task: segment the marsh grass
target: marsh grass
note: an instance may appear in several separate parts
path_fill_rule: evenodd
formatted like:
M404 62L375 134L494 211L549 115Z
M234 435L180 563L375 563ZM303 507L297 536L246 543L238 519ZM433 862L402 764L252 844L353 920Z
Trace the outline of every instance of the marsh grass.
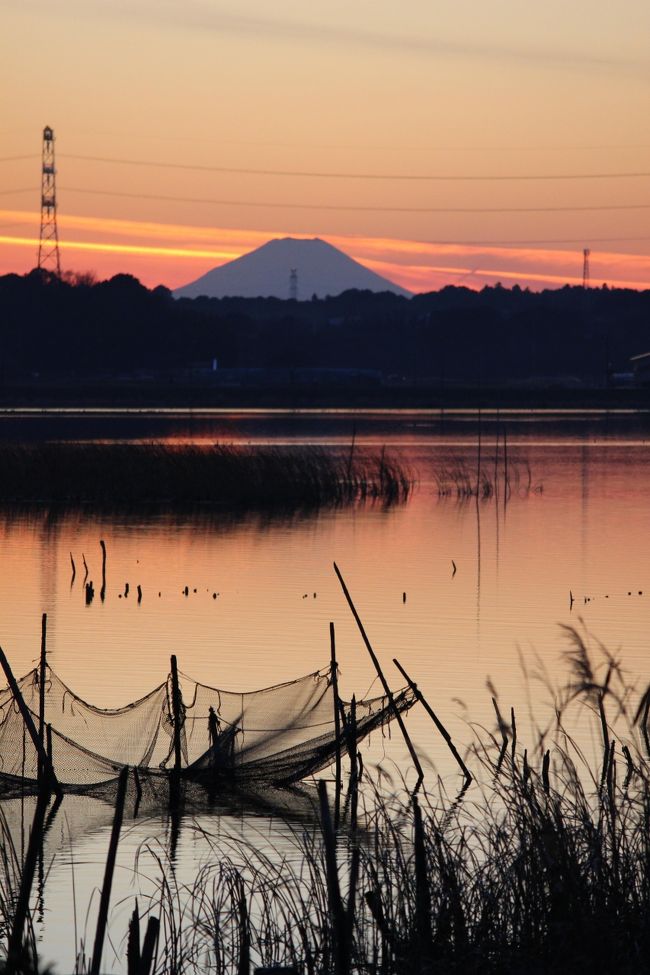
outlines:
M142 505L215 507L236 510L299 509L377 500L388 505L406 500L414 484L411 474L384 451L372 455L357 451L352 459L342 453L311 446L296 447L208 445L181 445L161 443L64 443L24 444L0 443L0 503L86 505L127 509Z
M526 498L533 493L540 493L544 490L542 484L534 482L532 471L527 461L512 462L504 473L496 464L493 469L486 465L481 465L479 469L472 469L463 463L451 464L443 467L435 472L434 477L438 497L442 499L454 498L458 501L466 501L474 497L486 502L491 499L507 501L514 497Z
M380 975L413 975L417 973L574 973L588 967L593 971L629 973L646 970L650 949L650 754L646 746L650 692L641 695L630 686L618 660L603 648L590 649L586 637L571 629L566 659L571 673L565 686L554 690L554 710L547 726L533 728L531 743L523 742L513 711L507 720L500 715L494 729L479 730L465 756L475 775L471 786L455 794L440 780L417 798L375 786L364 771L358 829L342 828L329 851L327 816L318 827L294 826L292 849L273 850L250 840L199 830L209 852L193 883L181 885L165 850L155 852L156 884L147 909L162 920L156 971L163 973L206 973L243 975L253 965L287 965L306 975L343 975L346 971ZM589 716L600 739L600 756L590 762L569 732L577 716ZM151 880L151 861L140 869Z
M415 798L404 787L388 792L363 773L357 831L346 825L334 836L324 815L319 826L294 825L291 846L275 849L239 833L230 837L193 825L208 851L192 883L180 884L171 854L160 844L143 847L136 869L146 881L150 894L143 914L160 918L161 930L154 971L168 975L243 975L256 965L287 965L306 975L388 975L513 973L638 972L647 970L650 953L650 758L647 723L650 710L650 688L642 694L630 684L619 660L575 630L567 630L569 678L563 688L553 688L553 709L547 725L533 725L530 742L524 742L513 711L506 720L495 699L496 727L478 730L464 757L473 771L473 784L456 792L440 779ZM577 717L592 719L599 741L595 759L588 759L570 733Z

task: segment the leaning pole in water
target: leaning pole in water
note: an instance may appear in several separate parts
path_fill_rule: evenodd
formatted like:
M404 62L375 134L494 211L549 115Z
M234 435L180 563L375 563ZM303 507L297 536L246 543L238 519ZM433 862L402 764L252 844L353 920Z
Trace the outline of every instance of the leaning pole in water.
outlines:
M3 669L15 701L18 706L28 732L32 740L38 756L38 761L47 771L47 775L43 777L43 782L39 783L39 792L47 784L48 789L53 789L58 796L62 796L61 787L56 777L52 763L45 750L36 728L31 714L25 703L4 651L0 648L0 665Z
M393 714L397 722L416 769L418 776L413 792L417 793L424 779L424 773L420 762L401 715L397 706L392 692L383 673L381 666L368 638L361 620L337 564L334 561L333 566L345 596L381 683Z

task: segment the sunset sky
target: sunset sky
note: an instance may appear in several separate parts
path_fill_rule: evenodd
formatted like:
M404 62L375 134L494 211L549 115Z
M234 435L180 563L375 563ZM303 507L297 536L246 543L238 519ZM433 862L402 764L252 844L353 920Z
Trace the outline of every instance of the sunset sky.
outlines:
M44 124L55 129L61 250L63 269L94 270L101 278L125 270L147 283L176 287L276 236L320 236L407 288L421 292L454 283L478 287L498 281L536 288L581 282L583 247L591 247L591 283L650 287L650 4L645 0L546 1L543 5L511 0L407 0L399 5L382 0L275 1L159 0L0 0L0 273L26 271L35 265L39 225L40 149Z

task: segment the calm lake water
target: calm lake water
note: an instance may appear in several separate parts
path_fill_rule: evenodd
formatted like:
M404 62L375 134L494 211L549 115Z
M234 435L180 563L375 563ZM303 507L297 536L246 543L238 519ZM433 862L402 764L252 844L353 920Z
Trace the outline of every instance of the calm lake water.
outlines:
M541 721L548 717L550 694L534 677L526 683L521 666L537 672L541 661L556 684L566 679L566 625L578 628L617 653L640 686L650 681L650 568L647 555L650 517L650 419L640 414L484 414L479 421L474 413L259 414L194 413L115 415L96 414L66 417L0 415L0 436L100 438L128 437L272 443L313 442L366 450L386 445L417 474L417 488L407 504L387 509L378 504L289 518L161 515L99 515L89 511L0 512L0 641L17 673L29 671L39 654L41 612L47 612L50 662L61 678L85 699L104 707L124 705L164 681L174 652L184 674L225 689L252 690L322 668L329 660L329 621L335 621L343 697L379 692L372 667L333 571L333 560L340 566L376 651L395 687L401 682L390 660L396 656L418 683L460 746L471 742L474 725L495 726L488 680L497 690L503 711L515 706L525 737L531 709ZM44 887L42 953L67 972L74 956L71 885L73 870L80 936L91 891L101 880L110 814L101 806L91 815L67 799L50 841L52 864ZM280 848L292 835L282 821L227 815L203 818L211 831ZM477 476L479 428L481 469L498 485L498 495L479 502L439 496L437 475L458 466ZM169 825L162 813L154 820L131 822L122 844L115 902L132 891L134 852L151 835L164 844ZM414 709L407 722L419 750L451 784L456 778L443 744L426 716ZM365 759L411 778L404 748L393 733L390 739L375 735ZM190 830L180 835L177 853L178 876L191 878L205 852ZM101 569L100 538L107 542L107 600L84 605L82 557L97 588ZM512 496L504 501L504 426ZM116 946L127 929L124 911L114 927ZM142 603L133 598L137 584L143 588ZM71 552L78 570L71 585ZM17 824L21 810L12 808L10 818ZM105 968L114 964L108 947Z

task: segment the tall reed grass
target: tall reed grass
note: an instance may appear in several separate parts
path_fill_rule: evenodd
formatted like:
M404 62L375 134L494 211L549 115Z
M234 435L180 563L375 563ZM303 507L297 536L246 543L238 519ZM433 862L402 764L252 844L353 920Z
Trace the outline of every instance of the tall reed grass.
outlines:
M342 971L337 962L337 940L349 936L349 971L409 975L415 972L465 973L577 972L583 970L630 973L646 970L650 949L650 752L647 747L650 692L643 695L636 714L632 707L634 693L616 659L604 652L598 667L581 636L571 630L570 680L558 694L551 726L537 729L529 748L519 739L514 712L506 722L500 714L495 731L481 733L469 751L477 783L454 799L439 787L417 799L366 793L362 832L338 837L338 880L345 903L342 917L332 910L331 873L319 833L296 833L299 856L277 860L235 847L225 886L221 866L211 874L220 897L206 897L206 874L186 893L193 922L184 931L190 945L183 957L202 958L203 970L187 962L186 971L236 972L241 930L233 928L232 905L244 895L249 906L246 933L251 954L265 964L284 963L310 975ZM601 739L601 762L589 763L569 733L575 708L588 709ZM210 941L217 932L227 933L228 950L210 951Z
M306 975L383 975L583 972L634 973L647 970L650 953L650 690L639 695L628 681L617 659L604 651L596 661L582 635L569 630L570 681L557 694L549 725L537 727L528 746L520 737L514 711L505 719L495 699L496 726L480 732L465 752L475 780L455 795L440 781L417 797L375 788L364 771L358 828L334 832L326 807L321 809L320 826L294 828L292 851L273 851L237 836L226 842L222 833L200 831L210 853L191 884L180 884L168 851L153 843L143 848L138 869L156 886L142 914L160 920L160 938L152 970L169 975L243 975L255 965L286 965ZM577 709L592 718L600 740L597 761L589 761L569 732Z
M454 498L459 501L465 501L474 498L484 501L492 499L509 501L512 497L526 498L532 493L541 493L543 489L542 485L533 481L533 473L527 461L511 462L505 473L486 465L474 470L462 463L448 465L437 470L434 475L437 492L440 498Z
M164 443L68 443L18 444L0 443L0 503L54 503L66 505L90 504L116 508L150 504L168 506L208 506L232 509L296 509L376 500L389 504L406 500L413 486L413 476L384 451L374 455L357 451L353 458L315 446L292 447L209 445L172 445Z

